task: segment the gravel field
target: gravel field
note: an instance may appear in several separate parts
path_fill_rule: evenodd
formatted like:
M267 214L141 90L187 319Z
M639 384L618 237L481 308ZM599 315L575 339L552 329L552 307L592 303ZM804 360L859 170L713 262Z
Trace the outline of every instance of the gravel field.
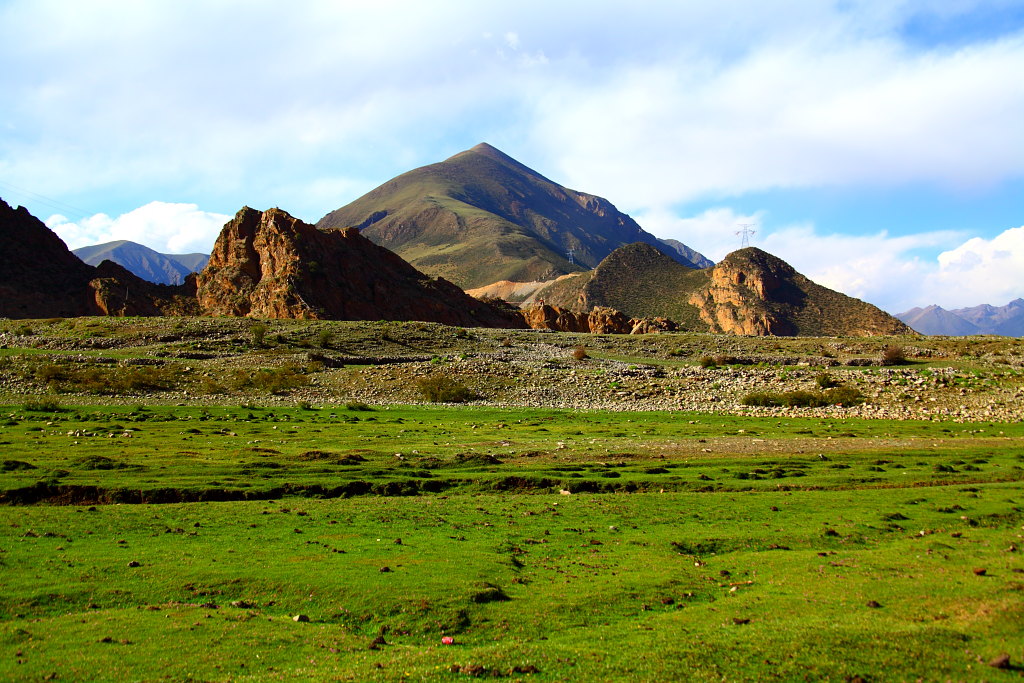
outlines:
M481 404L583 410L677 410L713 413L1010 422L1024 418L1024 344L1020 339L995 337L817 338L742 337L684 333L629 336L454 328L425 323L304 321L197 318L84 318L41 321L0 320L0 402L17 405L29 400L53 399L63 403L341 404L352 401L377 404L426 402L418 381L442 376L467 387ZM856 390L863 397L856 404L822 407L753 407L743 402L753 392L819 391L823 375L831 384ZM256 386L244 378L275 370L295 381L289 386ZM115 379L152 377L157 386L115 386ZM906 361L886 366L880 361L887 349L898 349ZM67 376L91 378L88 384L74 384Z

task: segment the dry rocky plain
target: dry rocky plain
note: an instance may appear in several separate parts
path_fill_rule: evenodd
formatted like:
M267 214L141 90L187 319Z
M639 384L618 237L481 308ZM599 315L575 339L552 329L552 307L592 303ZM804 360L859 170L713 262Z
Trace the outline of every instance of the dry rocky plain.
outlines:
M226 404L241 403L330 405L356 401L372 405L426 403L419 380L442 376L466 386L475 397L469 402L483 405L640 411L670 410L751 415L796 414L816 416L977 421L1019 421L1024 414L1024 341L1000 337L781 338L679 333L640 335L601 335L454 327L414 322L256 320L221 318L79 318L43 320L0 320L0 401L15 404L45 396L72 403ZM811 408L745 406L744 398L755 392L818 391L823 374L834 384L856 390L864 400L854 405ZM906 361L886 366L881 360L886 349L897 348Z

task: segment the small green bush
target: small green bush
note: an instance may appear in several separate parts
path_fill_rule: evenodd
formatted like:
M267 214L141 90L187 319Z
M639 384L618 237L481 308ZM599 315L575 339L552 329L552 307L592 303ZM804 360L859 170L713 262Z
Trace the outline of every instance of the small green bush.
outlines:
M818 387L822 389L828 389L838 387L840 383L830 375L826 373L822 373L817 376L815 380Z
M25 411L34 412L58 412L62 410L60 403L54 399L27 400L23 407Z
M237 370L232 373L231 382L236 389L254 389L274 394L280 394L299 387L307 386L310 382L309 377L303 373L303 369L297 366L287 366L280 368L263 368L249 372L242 370Z
M699 363L700 367L705 368L716 368L717 364L714 358L710 356L704 356L699 359Z
M259 322L252 325L250 330L252 335L253 345L259 347L263 347L265 344L265 338L267 331L267 326Z
M350 401L346 403L345 408L350 411L372 411L373 408L364 402L358 401Z
M438 375L430 377L418 379L416 383L418 388L425 399L431 402L440 403L463 403L476 399L477 395L463 384L443 375Z

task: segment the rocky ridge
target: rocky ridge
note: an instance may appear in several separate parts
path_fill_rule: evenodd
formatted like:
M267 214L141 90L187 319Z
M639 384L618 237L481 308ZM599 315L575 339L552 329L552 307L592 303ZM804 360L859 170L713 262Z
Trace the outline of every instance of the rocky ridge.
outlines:
M442 278L428 278L387 249L375 245L353 228L319 230L277 208L262 212L246 207L222 228L207 266L198 276L197 298L205 314L267 318L421 320L476 327L523 327L521 319L514 314L473 298Z

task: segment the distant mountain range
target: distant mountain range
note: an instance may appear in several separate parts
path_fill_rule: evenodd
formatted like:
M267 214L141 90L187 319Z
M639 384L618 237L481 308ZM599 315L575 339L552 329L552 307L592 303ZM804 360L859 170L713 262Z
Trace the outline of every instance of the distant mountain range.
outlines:
M656 247L682 264L696 269L711 264L705 257L678 242L669 243L649 234L606 199L563 187L484 142L449 159L404 173L347 205L327 214L317 224L317 228L356 227L370 240L398 254L424 273L445 278L465 289L485 286L501 280L521 282L549 280L561 275L589 270L619 247L640 241Z
M143 245L128 240L120 240L103 244L83 247L73 250L74 254L87 264L97 266L105 260L109 260L122 266L139 277L152 283L173 285L182 284L190 273L202 271L209 259L209 255L197 253L187 254L163 254Z
M1019 298L1003 306L998 307L986 304L960 309L948 310L936 305L931 305L924 308L914 308L896 316L916 331L926 335L964 336L983 334L1019 337L1024 335L1024 299Z
M165 255L138 244L123 241L77 250L97 267L78 259L53 232L22 208L0 206L0 315L21 318L85 315L203 315L352 320L421 320L468 327L537 327L576 332L643 333L673 329L747 335L863 336L911 334L907 325L869 304L817 285L777 257L752 247L730 253L717 265L681 242L657 239L604 199L560 186L484 143L443 161L398 176L311 226L278 209L259 211L245 207L223 227L207 263L205 255ZM140 278L176 282L181 285L152 284ZM521 309L503 302L503 297L526 305ZM471 296L462 289L477 284Z

